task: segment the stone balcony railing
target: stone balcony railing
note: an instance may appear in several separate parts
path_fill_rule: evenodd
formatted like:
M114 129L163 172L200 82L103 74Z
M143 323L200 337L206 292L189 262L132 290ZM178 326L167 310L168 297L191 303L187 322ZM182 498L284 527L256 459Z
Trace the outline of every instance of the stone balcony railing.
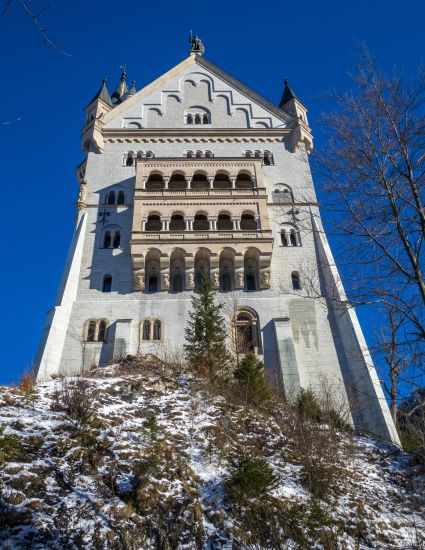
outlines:
M137 189L135 193L135 198L152 199L158 200L158 198L191 198L212 198L216 199L222 197L227 199L230 197L251 197L255 198L262 197L267 198L266 188L261 188L237 189L216 189L198 190L194 189L174 190L167 189L151 190L145 190Z
M251 231L247 230L234 230L230 231L222 230L220 231L186 231L182 232L166 231L157 232L147 231L133 231L132 236L132 242L135 243L161 241L161 242L174 241L194 242L199 241L213 241L217 240L224 241L262 240L272 240L272 230L255 230Z

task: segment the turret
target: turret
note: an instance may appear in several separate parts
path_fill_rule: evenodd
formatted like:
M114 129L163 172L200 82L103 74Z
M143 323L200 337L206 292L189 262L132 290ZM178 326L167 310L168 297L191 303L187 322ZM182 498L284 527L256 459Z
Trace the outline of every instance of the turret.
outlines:
M103 138L101 129L103 125L103 116L113 108L112 100L107 87L106 80L103 80L100 88L97 93L89 103L85 109L86 115L86 122L82 132L82 149L87 152L90 151L99 152L103 150Z
M121 73L120 80L116 89L112 95L112 102L114 105L120 103L125 100L128 94L127 79L127 74L125 65L121 65Z
M310 127L309 128L307 117L307 109L294 93L287 80L285 80L283 93L279 104L279 108L291 116L295 118L295 124L290 139L292 147L295 150L300 143L304 143L308 153L313 149L313 139Z

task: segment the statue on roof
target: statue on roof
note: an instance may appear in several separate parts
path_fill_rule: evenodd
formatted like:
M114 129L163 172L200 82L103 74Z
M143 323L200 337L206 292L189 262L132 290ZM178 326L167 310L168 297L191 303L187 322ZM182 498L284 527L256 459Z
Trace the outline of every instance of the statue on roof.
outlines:
M199 55L203 55L205 52L205 47L202 41L198 36L193 34L191 30L190 33L189 42L191 45L191 53L194 53Z

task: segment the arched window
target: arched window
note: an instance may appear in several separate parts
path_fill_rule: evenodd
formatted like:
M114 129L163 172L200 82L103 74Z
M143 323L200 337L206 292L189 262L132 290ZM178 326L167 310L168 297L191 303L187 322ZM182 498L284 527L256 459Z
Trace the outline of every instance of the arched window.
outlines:
M142 160L144 155L143 151L138 151L136 157L137 160Z
M112 288L112 276L110 275L106 275L103 277L102 290L104 292L111 292Z
M231 189L232 185L231 181L229 177L226 173L222 172L218 172L215 177L214 180L213 185L214 189Z
M301 290L301 284L299 272L295 271L291 273L291 278L293 290Z
M262 157L261 151L256 150L254 155L256 159L261 159Z
M114 205L115 203L115 193L114 191L110 191L108 194L107 200L107 204L110 205Z
M116 249L120 247L120 231L115 231L113 239L113 248Z
M161 322L160 320L156 320L154 321L153 330L153 340L159 341L160 339L161 341Z
M143 324L142 335L142 339L145 340L150 340L151 327L151 323L150 320L144 320Z
M251 150L250 152L249 150L245 152L245 157L248 158L252 158L253 154Z
M197 125L201 124L202 120L201 119L201 115L199 114L195 114L194 121L196 125Z
M194 279L195 285L195 291L200 292L205 282L210 279L210 253L206 248L202 248L195 254L194 269L195 275Z
M290 232L290 242L293 247L299 246L299 244L297 232L295 229L291 229Z
M146 158L154 158L154 155L152 151L147 151L146 154Z
M251 177L250 174L246 173L239 173L236 179L235 186L238 189L252 189L253 187L253 182Z
M287 247L289 246L287 234L285 230L283 228L280 233L281 241L282 246Z
M161 174L157 173L153 173L149 175L149 176L145 187L147 191L155 191L164 189L165 185L164 180Z
M123 191L119 191L117 197L117 204L120 205L124 205L125 203L125 195Z
M193 158L193 151L187 151L186 156L188 158Z
M182 292L184 289L185 267L185 257L183 249L175 249L171 255L170 260L170 280L171 286L170 290L173 292Z
M186 181L186 179L184 175L180 173L173 173L170 179L168 186L169 190L185 190L187 186Z
M203 115L202 122L203 120L203 124L209 124L209 118L207 114L206 113Z
M208 190L210 186L206 175L202 173L199 172L194 174L191 183L191 189L199 191L204 190Z
M234 251L231 249L224 249L220 255L219 262L219 276L220 290L223 292L229 292L233 290L234 286Z
M253 213L243 213L241 217L240 226L241 230L256 230L257 228L257 222Z
M127 155L126 164L126 166L133 166L134 162L134 156L133 152L129 152Z
M205 158L213 158L213 153L210 151L206 151L205 154Z
M186 120L187 124L191 124L189 125L193 124L193 118L192 114L188 114Z
M196 150L196 158L198 158L198 159L203 157L203 155L202 151L198 150L197 152Z
M104 342L106 341L106 337L107 325L105 320L101 320L99 323L98 332L98 336L97 340L100 342Z
M255 248L251 248L246 251L244 258L244 264L245 286L245 291L255 291L259 289L259 252Z
M236 347L238 353L243 353L256 352L258 348L258 335L257 316L249 311L242 311L238 313L234 322L235 326Z
M217 229L220 230L225 230L229 231L233 230L233 223L229 214L225 213L221 213L218 217L217 222Z
M146 291L151 293L160 291L160 258L161 252L157 249L150 250L146 256L145 265L145 287Z
M193 229L195 231L208 231L209 229L209 223L207 215L203 213L197 213L194 218Z
M169 228L170 231L184 231L186 227L184 217L182 214L173 214L170 221Z
M93 321L89 321L87 332L87 341L89 342L93 342L95 341L96 331L96 321L92 320Z
M145 225L145 231L153 231L157 232L161 231L162 227L161 217L157 214L150 214Z
M110 248L111 246L111 235L110 231L106 231L104 235L103 246L105 248Z

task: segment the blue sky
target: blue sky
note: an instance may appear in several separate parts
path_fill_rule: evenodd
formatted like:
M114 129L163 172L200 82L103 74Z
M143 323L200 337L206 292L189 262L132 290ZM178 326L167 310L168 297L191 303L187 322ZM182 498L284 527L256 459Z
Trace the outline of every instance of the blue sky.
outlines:
M188 52L188 33L192 28L206 43L206 57L272 101L279 102L283 81L286 77L310 110L310 123L316 136L320 135L317 118L326 105L323 99L329 89L345 89L349 84L349 74L356 60L356 46L365 41L384 69L401 68L408 75L424 62L423 27L425 4L419 1L353 2L321 1L252 3L239 1L189 2L158 1L151 3L128 0L124 3L105 1L42 2L35 0L30 4L37 13L47 6L40 18L49 35L69 56L46 46L30 19L24 14L18 0L13 0L9 10L0 17L0 63L1 71L0 139L3 216L1 286L3 293L1 328L3 351L0 364L0 383L14 382L33 360L48 309L52 307L73 229L77 188L74 168L83 158L79 142L84 107L98 89L101 79L107 76L110 88L116 85L121 64L126 63L129 76L140 88L184 58ZM368 315L362 314L366 336L373 330Z

